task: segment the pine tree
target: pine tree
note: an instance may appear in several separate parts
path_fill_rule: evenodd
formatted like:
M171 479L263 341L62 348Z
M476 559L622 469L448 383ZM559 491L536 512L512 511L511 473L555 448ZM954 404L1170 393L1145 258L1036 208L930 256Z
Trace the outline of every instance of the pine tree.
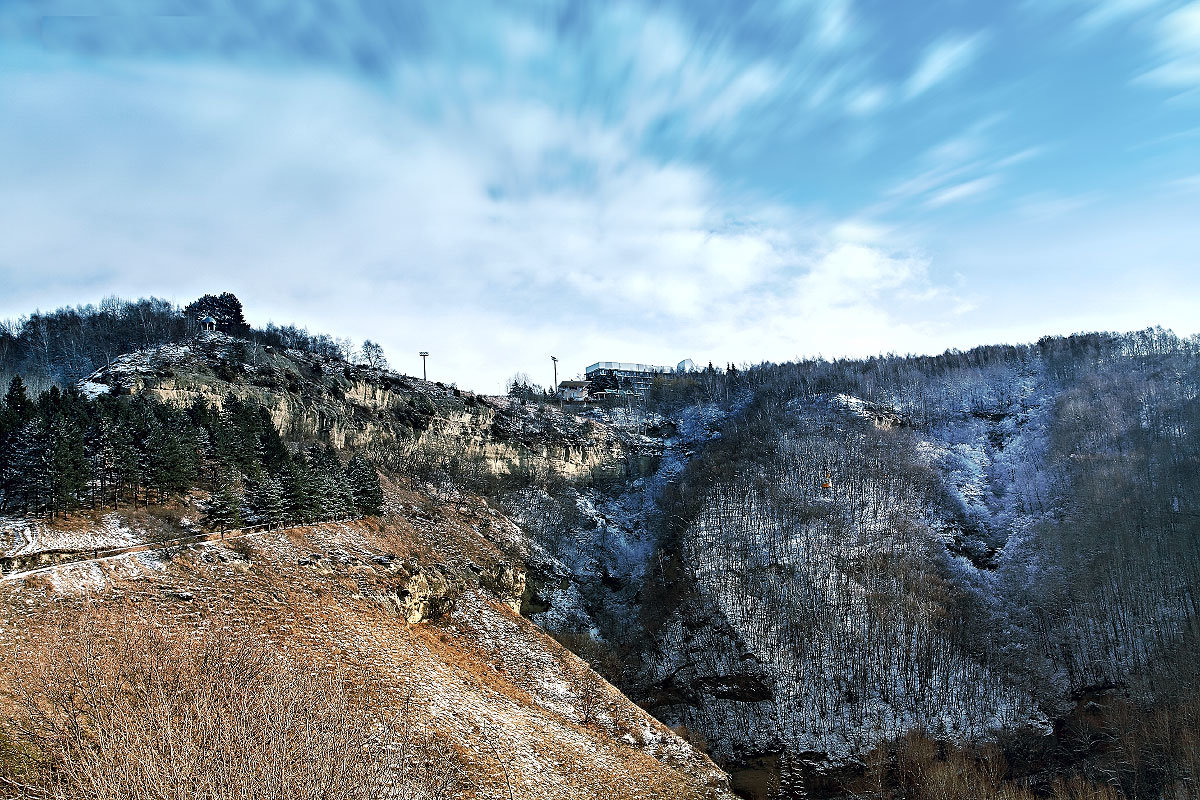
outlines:
M205 526L214 531L238 528L242 522L242 513L243 497L235 475L227 474L216 492L212 494L203 509Z
M23 507L24 499L20 499L26 490L21 480L20 472L15 466L20 432L32 420L34 407L28 397L24 383L20 376L13 376L3 402L0 406L0 493L2 497L0 508L5 509Z
M27 421L32 413L34 403L29 399L25 385L21 377L17 375L12 378L4 399L4 407L6 412L12 415L18 421Z
M289 524L304 524L315 521L319 516L319 499L310 470L309 459L301 452L292 461L281 477L284 487L286 516Z
M133 436L133 416L127 405L119 408L111 429L111 445L113 449L114 465L114 505L119 506L121 494L127 491L135 508L137 503L137 494L140 482L139 454Z
M183 494L194 484L197 473L196 451L194 438L184 416L168 412L165 420L155 417L150 420L147 440L146 479L147 485L157 493L159 502L165 501L169 496Z
M37 417L27 421L11 434L9 450L3 468L6 507L27 511L40 512L45 510L49 494L50 470L48 455L50 448L50 434L44 419Z
M383 494L377 473L370 461L360 454L356 454L351 459L346 468L346 476L352 492L354 507L360 515L380 515L383 510Z
M112 420L102 417L88 432L86 439L86 450L94 483L93 500L103 506L108 505L110 497L115 505L119 501L120 482L117 464L117 450L116 446L117 432Z
M51 516L76 508L86 488L89 476L88 464L84 447L83 435L75 421L68 417L59 415L46 425L49 447L46 460L45 481L46 504Z
M286 522L287 508L283 482L276 476L266 476L254 483L247 493L252 514L251 523L262 525L278 525Z

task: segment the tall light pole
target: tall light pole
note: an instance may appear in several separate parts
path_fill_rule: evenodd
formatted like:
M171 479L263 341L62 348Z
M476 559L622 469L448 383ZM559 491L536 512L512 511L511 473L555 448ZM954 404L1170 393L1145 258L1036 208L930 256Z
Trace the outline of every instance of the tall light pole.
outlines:
M562 405L562 398L558 391L557 368L557 357L552 355L551 359L553 363L554 371L554 381L553 388L554 396L558 396L560 403L560 409Z
M423 366L423 379L427 382L427 362L426 360L429 354L427 351L420 351L418 355L422 358Z

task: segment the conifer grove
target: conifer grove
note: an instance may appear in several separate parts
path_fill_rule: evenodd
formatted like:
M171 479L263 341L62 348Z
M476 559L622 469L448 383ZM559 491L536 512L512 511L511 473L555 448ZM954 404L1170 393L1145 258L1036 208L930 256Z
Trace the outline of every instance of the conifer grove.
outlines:
M200 400L183 409L146 395L87 397L74 389L52 388L32 398L20 377L14 377L0 405L0 510L54 516L80 508L115 508L163 503L198 489L209 493L204 506L206 527L216 530L248 525L300 524L382 512L383 497L375 467L359 454L344 463L328 444L289 449L278 434L265 407L228 395L219 409Z

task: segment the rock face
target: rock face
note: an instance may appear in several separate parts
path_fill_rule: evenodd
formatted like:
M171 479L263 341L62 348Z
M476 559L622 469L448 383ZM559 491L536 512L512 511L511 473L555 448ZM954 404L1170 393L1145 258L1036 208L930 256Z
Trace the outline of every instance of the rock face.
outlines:
M257 345L216 332L205 332L187 345L166 345L121 356L79 384L91 395L107 392L125 394L150 393L159 399L187 406L198 400L219 407L230 394L265 406L286 441L327 442L338 448L368 448L400 465L423 459L448 460L498 476L520 472L550 474L575 479L629 460L631 450L644 445L608 426L545 406L530 406L502 397L486 397L454 388L305 352ZM635 463L653 453L633 453Z
M498 563L481 581L481 585L488 589L499 598L515 613L519 614L522 609L523 600L526 590L526 572L524 568L504 563Z
M435 568L419 571L411 576L397 592L397 603L404 618L409 624L418 624L444 615L452 606L455 594L453 584L442 571Z

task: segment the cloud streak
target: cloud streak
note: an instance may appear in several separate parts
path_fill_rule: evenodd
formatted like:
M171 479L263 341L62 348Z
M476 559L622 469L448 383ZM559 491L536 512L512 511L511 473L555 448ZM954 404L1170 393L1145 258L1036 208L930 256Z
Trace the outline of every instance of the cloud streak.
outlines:
M1149 84L1176 89L1200 89L1200 2L1195 1L1168 14L1158 23L1156 48L1160 63L1143 75L1141 79Z
M931 44L924 53L905 85L905 96L910 99L918 97L938 85L943 83L970 66L978 56L984 44L984 36L982 34L966 35L949 35Z

